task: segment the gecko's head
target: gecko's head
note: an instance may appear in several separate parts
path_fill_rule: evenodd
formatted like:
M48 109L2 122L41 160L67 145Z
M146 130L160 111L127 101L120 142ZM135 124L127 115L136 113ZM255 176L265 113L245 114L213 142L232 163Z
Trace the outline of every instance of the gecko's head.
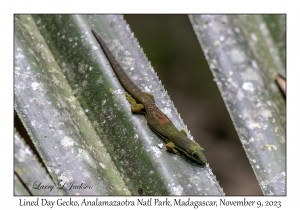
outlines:
M189 155L191 159L192 159L198 163L202 165L206 164L207 161L205 156L205 152L204 150L199 144L195 143L191 148L190 155Z

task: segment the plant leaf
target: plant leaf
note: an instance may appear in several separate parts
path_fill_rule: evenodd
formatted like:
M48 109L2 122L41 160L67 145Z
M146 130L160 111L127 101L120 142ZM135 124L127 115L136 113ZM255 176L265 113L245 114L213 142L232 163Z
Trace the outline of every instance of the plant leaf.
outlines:
M223 195L222 190L217 182L208 165L201 167L184 157L171 154L159 147L164 142L149 129L143 116L132 114L123 90L91 32L91 28L97 31L106 42L129 76L141 89L154 95L158 106L167 114L179 129L185 127L168 95L164 90L153 70L122 17L117 15L41 15L25 16L21 15L16 17L16 67L15 71L16 79L16 109L36 145L39 152L53 177L60 177L62 173L69 180L78 180L87 179L94 186L98 181L100 186L89 194L96 194L119 195L126 194L139 195L139 189L143 189L144 195ZM58 174L53 174L58 167L62 171ZM46 142L43 137L47 136ZM74 194L79 192L68 192Z
M18 15L15 20L15 108L46 166L57 186L65 184L64 190L65 194L74 195L78 194L83 195L101 195L114 194L125 195L129 193L119 174L96 133L77 100L73 95L72 91L66 79L46 43L35 24L31 16L23 15ZM88 188L83 189L75 188L70 189L72 183L78 185L82 185Z
M34 155L30 148L26 145L24 141L15 130L14 139L14 160L15 166L14 164L15 177L14 175L15 183L15 195L61 195L64 193L60 189L56 188L54 183L40 163ZM25 189L23 186L23 184L27 185Z
M279 50L273 41L263 17L260 15L191 15L190 19L214 77L230 115L249 160L259 182L262 190L265 195L286 195L286 160L285 125L285 102L278 88L275 83L275 77L278 72L285 74L285 70L284 59L280 58Z

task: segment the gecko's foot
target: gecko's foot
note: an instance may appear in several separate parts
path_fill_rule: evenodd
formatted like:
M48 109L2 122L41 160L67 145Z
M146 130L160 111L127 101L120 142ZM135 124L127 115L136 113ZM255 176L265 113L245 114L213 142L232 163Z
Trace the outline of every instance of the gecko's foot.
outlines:
M151 99L154 104L155 102L155 100L153 95L149 93L145 92L144 93L145 95Z
M174 154L180 154L178 150L175 149L175 144L172 142L170 142L166 144L167 151L168 151Z
M185 130L182 129L179 131L187 137L187 134Z
M132 112L135 113L144 113L144 106L142 104L138 104L134 98L129 94L126 91L125 95L126 93L126 98L129 103L130 103Z

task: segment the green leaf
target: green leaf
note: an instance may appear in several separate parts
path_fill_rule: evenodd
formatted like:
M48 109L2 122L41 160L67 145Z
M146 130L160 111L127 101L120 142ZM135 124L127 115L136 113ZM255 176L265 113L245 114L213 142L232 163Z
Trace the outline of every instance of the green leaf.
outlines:
M15 162L14 168L15 174L14 178L15 182L15 195L61 195L64 193L60 189L56 188L54 183L51 178L47 173L29 147L25 143L24 141L15 130L14 139L14 164Z
M144 195L223 195L223 192L208 166L201 167L197 164L182 156L171 154L165 150L163 140L153 133L146 124L144 116L132 114L128 103L125 98L124 91L91 32L91 27L100 34L129 76L142 90L153 94L159 108L163 110L179 129L186 127L183 123L170 99L132 34L128 26L121 16L115 15L18 15L15 20L16 31L15 46L15 86L16 110L31 137L53 180L62 179L68 183L74 181L94 187L92 190L82 190L64 191L69 194L112 195L139 195L139 189L143 190Z
M15 106L17 112L34 143L49 172L57 186L66 184L65 193L71 195L101 195L114 194L125 195L129 193L120 175L116 169L111 159L80 104L73 95L73 92L56 60L45 41L44 37L42 37L31 16L24 15L16 16L15 23ZM77 185L84 184L85 189L69 189L73 181Z
M285 101L275 83L275 76L279 73L285 76L285 58L281 57L280 49L273 40L269 31L268 24L263 15L191 15L190 19L214 77L238 134L253 169L260 184L262 190L265 195L286 195L286 164ZM282 20L281 15L277 19Z

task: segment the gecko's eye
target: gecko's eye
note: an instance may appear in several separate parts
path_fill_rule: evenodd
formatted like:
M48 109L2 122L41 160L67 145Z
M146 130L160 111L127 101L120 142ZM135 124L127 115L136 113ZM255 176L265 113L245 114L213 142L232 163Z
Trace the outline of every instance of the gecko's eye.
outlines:
M199 156L197 152L193 152L192 155L193 157L197 159Z

